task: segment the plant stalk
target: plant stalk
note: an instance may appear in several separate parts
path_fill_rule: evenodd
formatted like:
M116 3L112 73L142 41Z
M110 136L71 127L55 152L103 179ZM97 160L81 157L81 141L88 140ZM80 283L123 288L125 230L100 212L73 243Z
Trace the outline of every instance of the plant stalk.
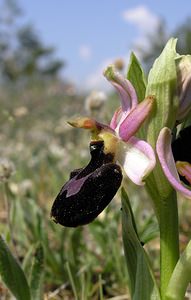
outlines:
M162 192L162 185L157 185L155 177L151 175L147 182L146 188L151 197L156 216L158 220L160 233L160 284L161 300L165 299L165 295L168 284L174 269L179 258L179 239L178 216L178 212L176 192L172 189L168 190L167 197L165 197L164 189Z
M178 212L176 194L174 190L173 190L169 197L160 201L159 219L160 237L160 282L161 300L165 299L166 290L172 274L177 262L179 258L179 241L178 218Z

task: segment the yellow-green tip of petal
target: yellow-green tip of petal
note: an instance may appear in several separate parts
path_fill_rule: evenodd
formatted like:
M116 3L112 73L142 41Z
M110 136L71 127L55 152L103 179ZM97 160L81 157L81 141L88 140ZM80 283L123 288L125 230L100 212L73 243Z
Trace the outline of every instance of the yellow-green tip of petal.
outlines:
M68 119L67 123L74 127L79 128L90 129L90 130L98 128L96 127L96 123L95 120L91 119L87 117L80 117L75 119L69 120Z
M103 75L109 80L115 80L115 66L114 65L110 65L104 70Z

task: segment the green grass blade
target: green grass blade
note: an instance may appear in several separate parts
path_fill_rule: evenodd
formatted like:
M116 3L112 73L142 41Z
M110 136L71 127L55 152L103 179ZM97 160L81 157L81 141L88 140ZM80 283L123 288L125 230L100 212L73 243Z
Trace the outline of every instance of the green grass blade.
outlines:
M0 235L0 274L4 283L5 283L8 288L16 298L18 300L31 300L29 287L24 273L18 262L12 254L2 237Z
M44 270L44 253L42 245L39 243L36 248L35 253L33 260L30 279L30 284L32 300L40 300L43 298L42 293L43 280Z
M66 267L68 274L70 282L74 295L75 300L76 300L80 299L78 297L77 288L75 283L74 276L72 273L69 262L66 262Z
M143 247L141 244L137 234L134 227L132 217L132 212L128 198L128 197L124 189L122 189L122 225L123 237L124 249L129 276L130 282L130 289L132 300L159 300L160 296L157 285L156 283L149 265L148 259Z

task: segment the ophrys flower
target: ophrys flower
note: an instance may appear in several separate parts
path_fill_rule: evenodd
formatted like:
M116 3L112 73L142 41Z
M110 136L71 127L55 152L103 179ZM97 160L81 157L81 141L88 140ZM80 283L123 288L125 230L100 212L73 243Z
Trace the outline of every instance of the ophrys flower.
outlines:
M119 92L121 99L121 107L115 112L109 125L101 123L93 119L87 118L79 118L69 122L72 126L80 128L89 129L91 133L90 153L91 157L90 163L84 168L72 172L69 181L63 186L54 203L52 208L51 215L55 221L65 226L75 227L75 226L87 224L97 217L100 212L105 208L112 199L121 185L122 177L122 167L127 176L135 183L143 186L145 177L149 174L154 167L155 163L155 156L153 150L150 145L134 136L152 109L153 97L149 97L138 104L136 93L133 87L129 81L125 79L118 73L114 71L113 67L108 67L104 74L107 78Z

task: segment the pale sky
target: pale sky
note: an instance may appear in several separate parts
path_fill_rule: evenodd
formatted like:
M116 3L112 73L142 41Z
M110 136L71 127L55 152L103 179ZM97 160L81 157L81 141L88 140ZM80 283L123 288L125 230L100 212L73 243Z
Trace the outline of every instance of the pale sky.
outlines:
M158 1L149 0L141 1L137 0L133 1L123 0L99 0L95 1L83 0L43 0L39 1L35 0L17 0L25 14L25 19L34 26L46 45L54 46L57 50L57 57L66 60L67 66L64 70L63 74L82 87L94 88L102 86L104 80L102 74L102 70L114 59L120 57L124 58L127 62L129 53L132 49L135 42L140 41L145 47L145 34L155 31L160 16L166 21L167 30L170 32L178 25L184 22L188 16L191 16L191 2L188 0L176 1L168 1L164 0Z

